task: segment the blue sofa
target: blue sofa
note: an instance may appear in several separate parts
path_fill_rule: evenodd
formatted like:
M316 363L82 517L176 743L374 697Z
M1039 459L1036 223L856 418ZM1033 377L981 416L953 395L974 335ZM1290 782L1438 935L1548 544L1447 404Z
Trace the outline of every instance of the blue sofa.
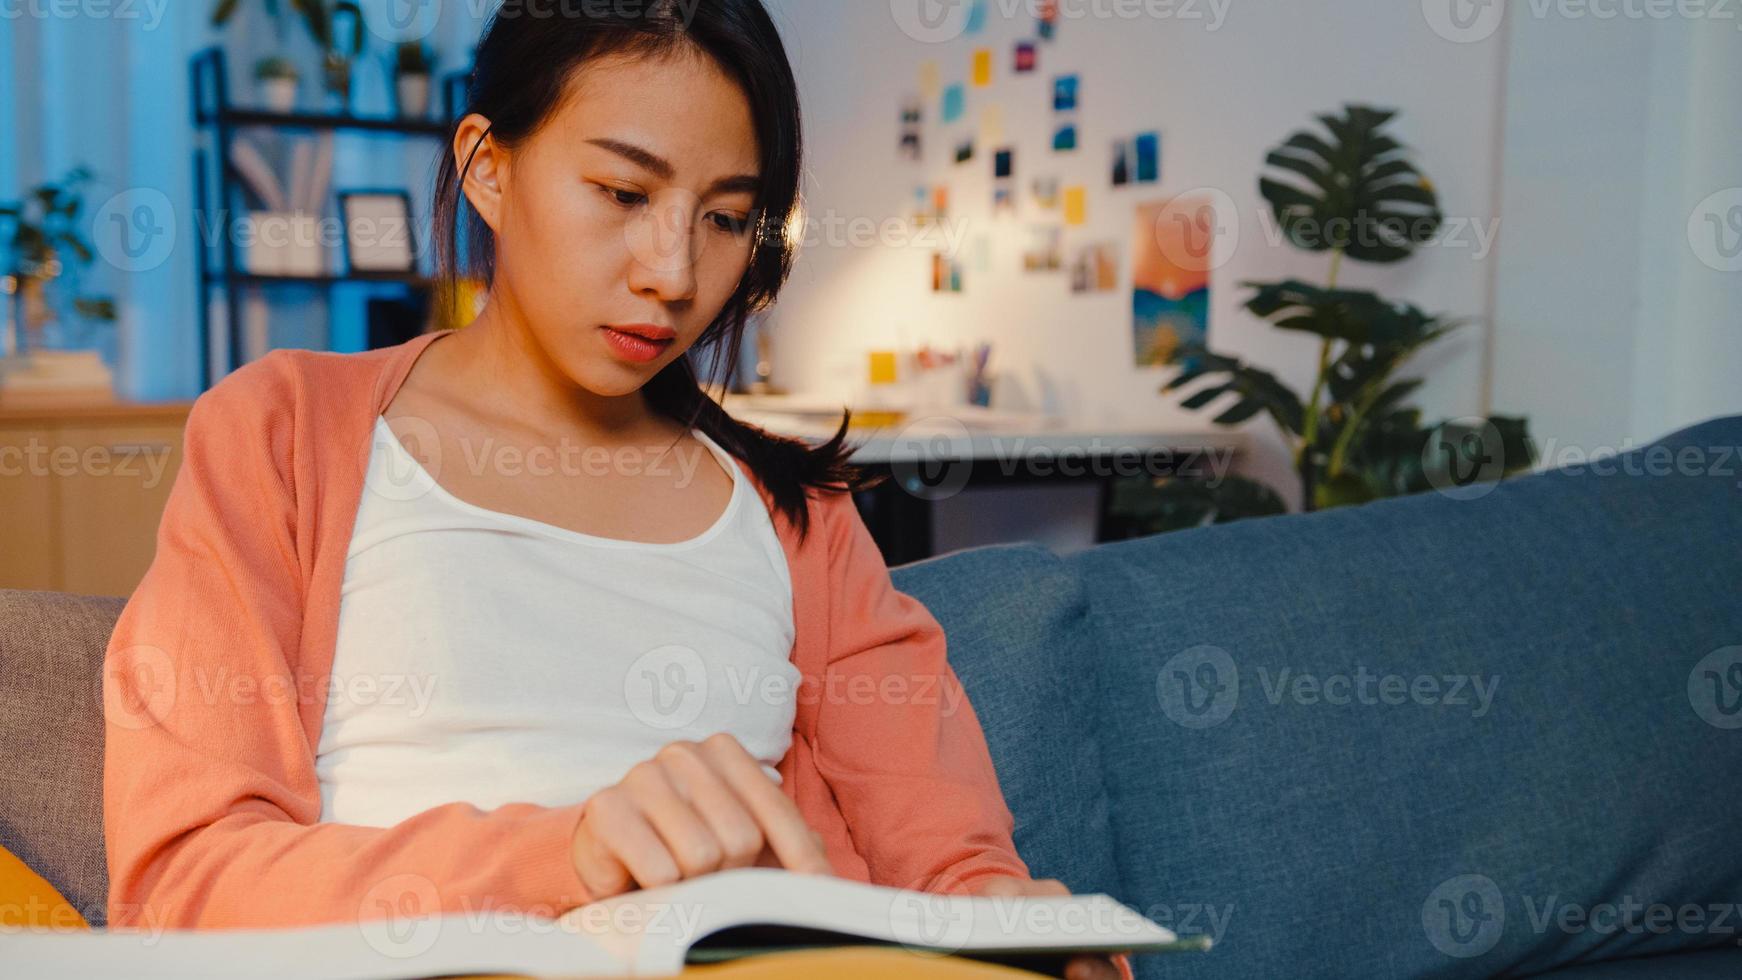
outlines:
M1061 878L1078 891L1105 891L1183 934L1210 934L1212 952L1138 956L1138 976L1190 978L1512 976L1742 978L1742 418L1697 426L1583 472L1545 472L1465 495L1430 494L1338 511L1259 520L1106 545L1063 558L1035 545L961 551L894 570L897 587L923 600L947 630L954 664L982 720L1017 824L1016 842L1037 876Z
M1192 978L1516 976L1742 978L1742 486L1742 418L1696 427L1622 458L1612 475L1553 473L1508 482L1473 500L1430 494L1343 511L1270 519L1107 545L1063 559L1036 545L964 550L894 570L896 586L923 600L946 627L952 659L986 731L1016 823L1017 844L1036 874L1112 895L1183 934L1212 936L1213 951L1137 957L1140 976ZM121 600L0 590L0 746L0 839L100 925L106 881L101 840L101 705L95 678Z

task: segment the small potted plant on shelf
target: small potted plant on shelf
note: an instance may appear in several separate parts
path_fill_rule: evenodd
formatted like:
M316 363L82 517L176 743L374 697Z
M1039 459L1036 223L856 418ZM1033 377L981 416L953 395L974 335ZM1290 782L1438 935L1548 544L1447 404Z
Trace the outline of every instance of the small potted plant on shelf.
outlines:
M421 41L407 41L396 46L394 69L398 106L401 117L424 118L429 110L432 78L434 65L434 52L430 45Z
M0 356L26 356L58 339L63 342L69 337L50 338L56 315L47 292L49 285L62 276L76 278L77 269L89 265L95 258L93 246L80 235L80 217L83 206L83 187L93 176L86 167L72 169L59 181L43 183L31 189L21 202L0 202L0 229L10 228L10 240L0 239L0 289L10 296L17 312L8 318L22 334L0 338ZM102 296L75 296L72 302L73 312L89 320L111 322L117 317L113 298Z
M300 75L292 62L281 56L274 55L260 59L255 66L255 76L261 101L269 109L276 112L289 112L295 107Z

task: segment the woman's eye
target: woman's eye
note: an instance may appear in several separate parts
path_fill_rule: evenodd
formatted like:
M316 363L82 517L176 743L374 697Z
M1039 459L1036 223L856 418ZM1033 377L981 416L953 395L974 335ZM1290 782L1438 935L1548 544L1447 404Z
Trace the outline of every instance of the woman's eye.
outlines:
M612 198L614 202L623 207L633 207L645 201L646 196L638 192L622 190L618 188L604 187L604 192Z
M734 235L742 235L750 229L750 218L727 214L714 214L716 226L726 233Z

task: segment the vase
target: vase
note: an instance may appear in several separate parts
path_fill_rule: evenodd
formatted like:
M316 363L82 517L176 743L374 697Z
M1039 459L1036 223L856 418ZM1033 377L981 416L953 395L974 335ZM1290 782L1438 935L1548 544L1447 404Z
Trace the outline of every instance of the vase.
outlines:
M272 77L258 80L258 91L261 101L268 110L280 113L288 113L294 109L297 97L298 79L291 77Z
M421 119L426 117L429 109L431 81L429 74L402 74L396 78L396 91L399 110L401 117Z

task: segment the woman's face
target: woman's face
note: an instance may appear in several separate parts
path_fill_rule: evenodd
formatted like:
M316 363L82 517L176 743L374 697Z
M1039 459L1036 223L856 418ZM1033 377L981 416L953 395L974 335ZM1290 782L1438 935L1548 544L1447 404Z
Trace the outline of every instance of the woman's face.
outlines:
M496 273L491 299L522 323L556 369L582 388L604 397L633 393L695 343L739 285L751 257L760 156L751 111L742 90L704 54L685 54L660 59L603 58L571 77L561 104L531 138L509 152L486 141L473 158L465 189L469 199L495 233ZM489 121L472 115L456 135L456 150L462 163Z

